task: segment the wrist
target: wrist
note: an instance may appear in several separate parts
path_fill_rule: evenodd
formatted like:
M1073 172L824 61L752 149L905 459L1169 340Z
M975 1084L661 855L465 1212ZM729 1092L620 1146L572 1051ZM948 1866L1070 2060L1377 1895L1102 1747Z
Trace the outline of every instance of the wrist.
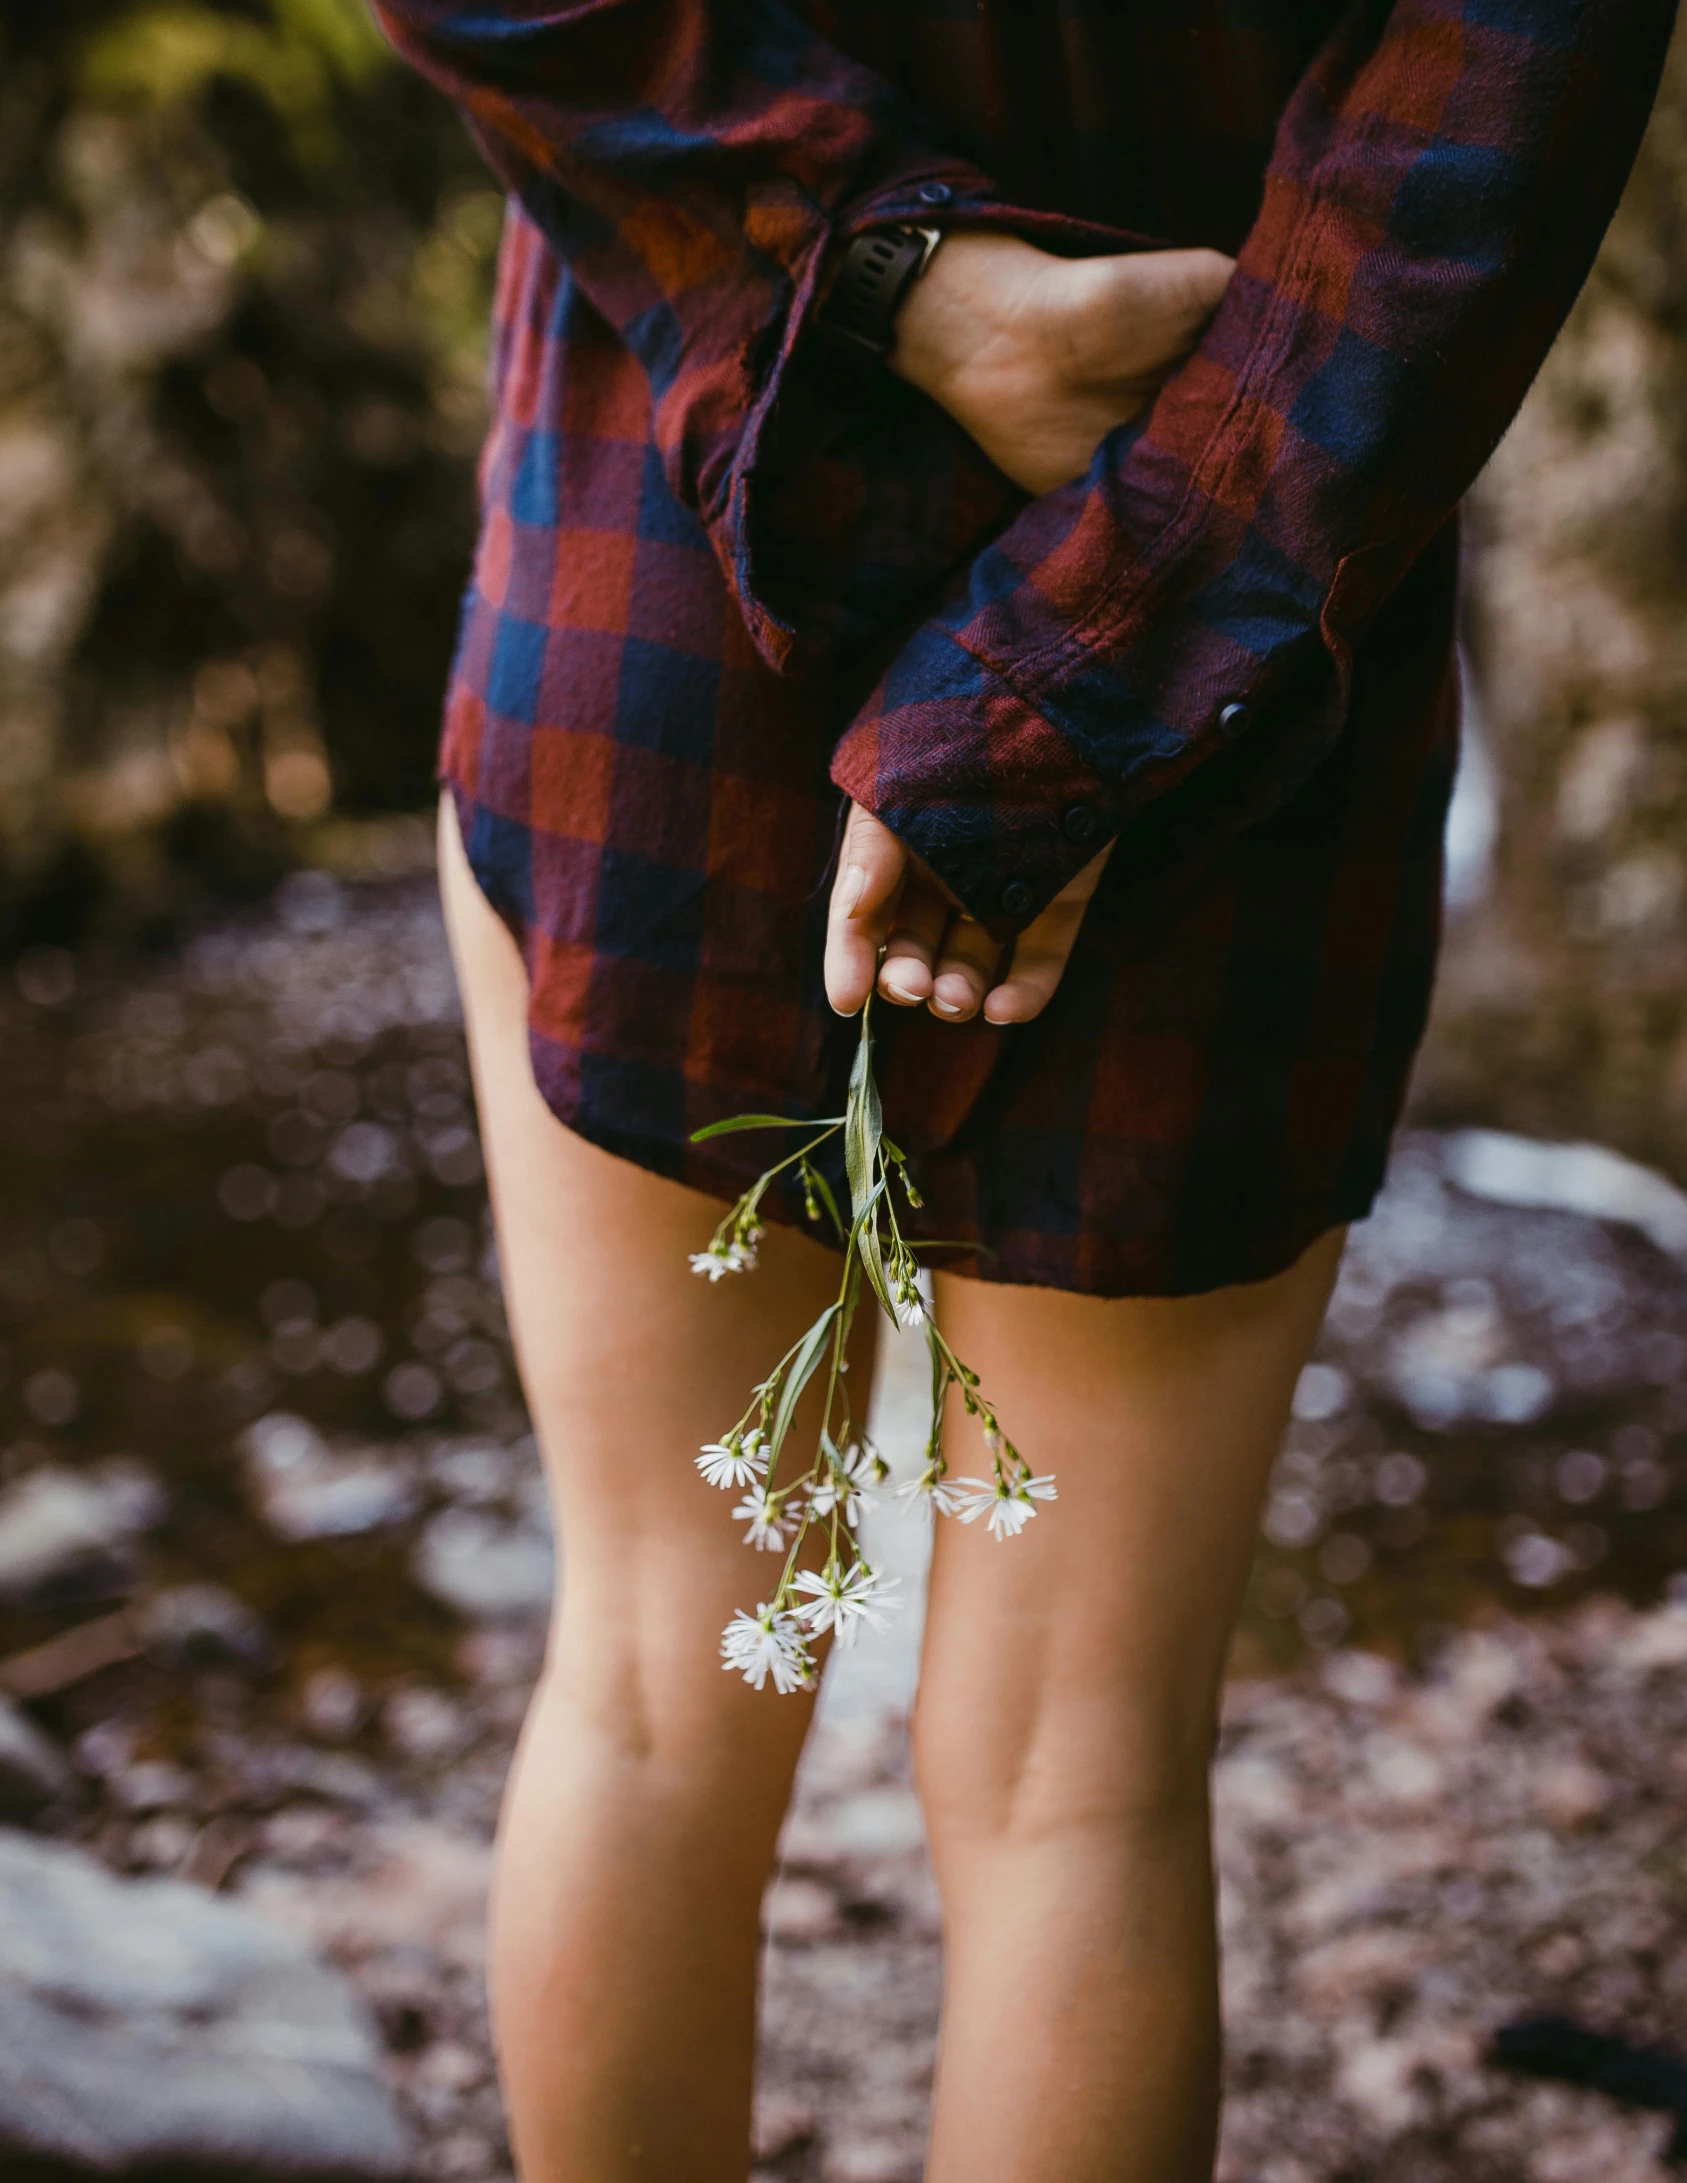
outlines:
M997 232L948 232L921 279L906 294L896 317L890 368L943 406L957 412L966 407L966 386L1009 361L1023 368L1030 339L1022 308L1025 288L1044 262L1043 254L1017 239Z
M887 361L895 344L894 322L903 299L924 273L944 236L939 228L899 223L858 233L849 242L822 290L816 323L818 333L833 349L853 354L856 360L876 364Z

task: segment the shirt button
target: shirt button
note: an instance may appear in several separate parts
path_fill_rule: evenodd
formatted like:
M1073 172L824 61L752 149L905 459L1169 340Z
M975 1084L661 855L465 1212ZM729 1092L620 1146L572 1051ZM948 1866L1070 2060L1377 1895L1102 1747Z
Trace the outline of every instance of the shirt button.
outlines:
M1034 890L1030 884L1023 880L1011 880L1003 887L1000 897L1000 908L1003 914L1010 917L1020 917L1029 912L1035 900Z
M1224 707L1218 715L1217 725L1221 733L1233 740L1242 736L1252 727L1254 715L1251 706L1242 702L1232 702Z
M1076 845L1087 844L1095 838L1100 829L1101 821L1095 810L1088 805L1074 804L1063 813L1060 823L1062 833L1067 840Z
M931 182L921 187L918 193L921 202L929 206L938 207L946 205L952 201L953 191L949 185L939 182Z

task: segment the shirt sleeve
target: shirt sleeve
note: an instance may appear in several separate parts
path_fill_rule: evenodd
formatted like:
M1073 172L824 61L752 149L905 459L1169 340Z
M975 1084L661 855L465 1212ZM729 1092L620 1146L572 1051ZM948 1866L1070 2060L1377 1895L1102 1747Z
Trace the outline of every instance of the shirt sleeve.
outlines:
M1142 418L1108 436L1085 479L1030 505L988 545L898 655L836 748L833 780L896 831L999 936L1019 931L1107 841L1172 873L1279 806L1329 752L1345 722L1353 648L1372 616L1453 510L1515 413L1588 272L1637 150L1668 45L1674 0L1373 0L1354 9L1298 88L1281 122L1257 221L1202 346Z
M756 643L775 666L789 665L795 631L763 602L751 565L749 479L784 368L813 305L820 265L832 240L877 224L981 212L992 196L984 175L930 142L915 112L889 84L822 41L778 0L374 0L375 13L398 51L458 102L489 161L558 251L580 289L641 362L653 387L655 436L673 489L708 527Z

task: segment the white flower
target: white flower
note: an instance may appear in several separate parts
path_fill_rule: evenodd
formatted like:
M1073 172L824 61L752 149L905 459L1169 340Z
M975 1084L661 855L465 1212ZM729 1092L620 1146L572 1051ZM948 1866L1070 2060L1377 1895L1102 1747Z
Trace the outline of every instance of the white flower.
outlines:
M716 1283L727 1275L754 1269L757 1259L753 1234L749 1241L713 1242L706 1251L690 1254L689 1263L692 1272Z
M776 1691L784 1695L812 1684L814 1670L805 1632L796 1615L762 1603L753 1614L739 1609L721 1635L722 1669L738 1671L757 1690L762 1689L771 1673Z
M875 1497L868 1489L875 1479L875 1458L860 1446L851 1447L842 1457L833 1450L827 1440L828 1460L826 1471L809 1489L810 1512L818 1519L826 1518L841 1505L844 1524L852 1529L859 1523L862 1513L875 1504Z
M897 1324L904 1330L911 1331L924 1325L926 1318L925 1303L916 1289L899 1289L894 1296L894 1313Z
M983 1430L983 1439L986 1452L994 1461L1000 1458L1002 1447L1002 1436L998 1426L988 1425Z
M779 1551L786 1542L787 1524L781 1513L780 1495L763 1486L748 1493L733 1511L734 1520L746 1523L745 1544L766 1551Z
M1058 1498L1052 1473L1037 1477L1022 1474L1011 1479L1000 1474L991 1482L968 1478L954 1482L964 1495L966 1505L958 1510L962 1523L970 1523L987 1513L988 1528L994 1537L1004 1540L1017 1535L1038 1511L1034 1503Z
M896 1498L911 1507L920 1507L924 1512L949 1515L962 1513L966 1497L959 1489L960 1482L949 1480L932 1464L917 1478L896 1489Z
M723 1489L750 1486L767 1471L766 1459L759 1452L762 1437L758 1430L740 1438L735 1435L722 1442L705 1445L694 1461L707 1484Z
M833 1627L839 1644L848 1648L862 1626L883 1628L886 1614L900 1608L901 1602L888 1596L899 1586L900 1579L883 1579L858 1561L845 1573L834 1561L823 1575L801 1570L794 1580L794 1589L809 1595L796 1612L812 1633L819 1634Z

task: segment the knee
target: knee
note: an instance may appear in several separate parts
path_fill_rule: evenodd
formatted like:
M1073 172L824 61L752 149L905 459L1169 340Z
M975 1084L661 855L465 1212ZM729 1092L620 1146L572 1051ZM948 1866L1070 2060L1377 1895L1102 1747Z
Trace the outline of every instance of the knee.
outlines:
M957 1720L923 1707L915 1719L914 1751L916 1778L935 1857L974 1846L1026 1847L1040 1842L1094 1838L1117 1844L1179 1838L1206 1827L1213 1732L1210 1711L1070 1699L1045 1703L1028 1716Z
M533 1695L525 1736L572 1772L622 1784L630 1794L683 1806L741 1798L752 1804L784 1802L811 1710L806 1700L750 1689L739 1677L723 1673L712 1637L719 1618L711 1613L677 1617L678 1627L660 1618L615 1618L563 1611L557 1617L543 1673Z

